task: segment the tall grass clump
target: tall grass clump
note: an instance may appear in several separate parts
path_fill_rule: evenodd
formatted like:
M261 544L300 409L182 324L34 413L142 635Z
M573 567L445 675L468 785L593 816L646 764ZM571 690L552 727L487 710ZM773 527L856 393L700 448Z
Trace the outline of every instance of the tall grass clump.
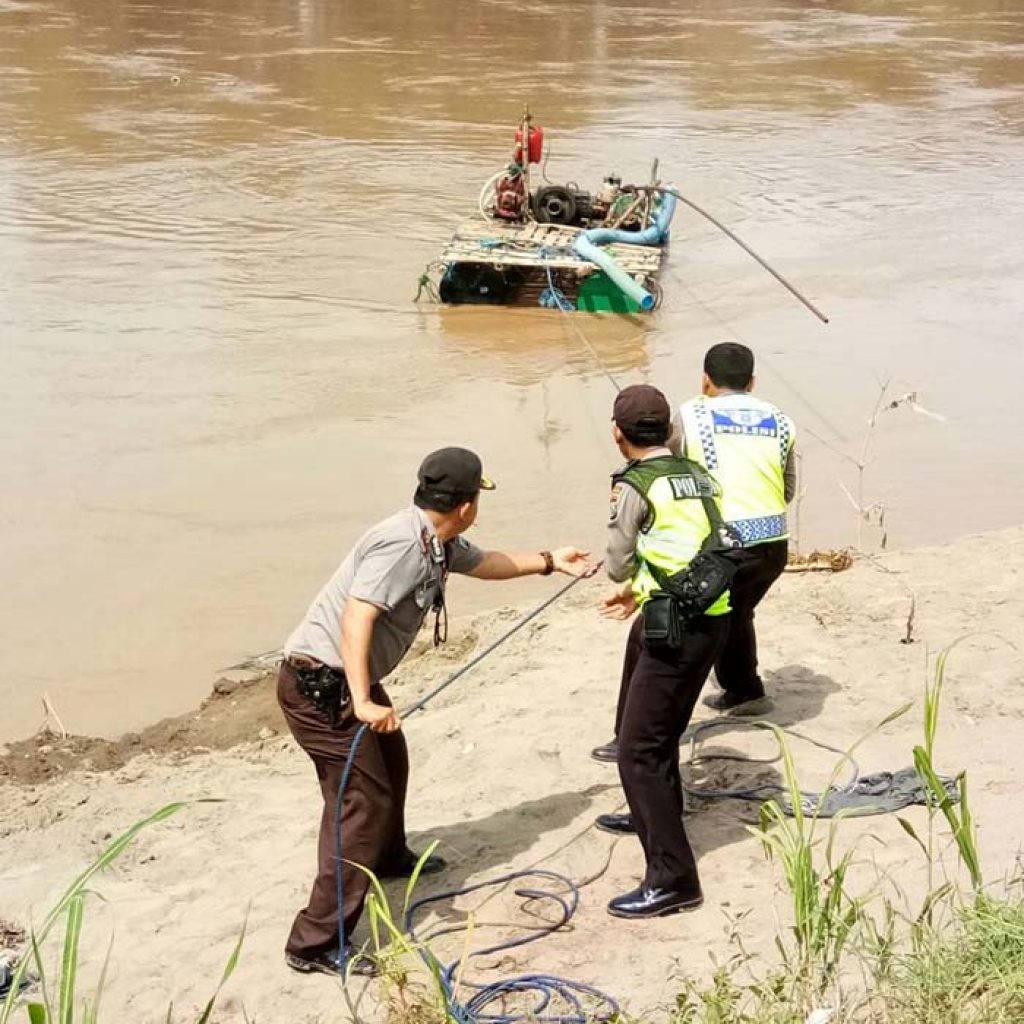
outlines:
M376 962L384 989L389 1019L402 1024L442 1024L453 1019L450 1007L451 996L443 977L441 963L426 944L414 941L405 930L404 923L424 864L438 846L435 840L421 855L406 885L400 918L396 918L380 879L370 869L360 866L371 882L366 904L367 917L373 946L373 958Z
M1024 1019L1024 903L1018 894L1001 900L984 895L959 907L951 925L942 931L932 930L918 944L913 954L902 960L882 992L881 1002L886 1008L886 1024L1020 1024Z
M775 937L782 963L754 981L754 958L742 951L716 970L710 985L689 984L677 1000L673 1024L1012 1024L1024 1024L1024 898L1019 888L996 897L985 889L965 773L958 775L953 797L935 768L936 742L947 664L955 643L938 654L933 675L925 682L922 742L913 748L914 765L926 795L927 828L923 837L905 817L897 820L925 857L928 890L918 911L907 910L898 881L878 871L868 884L854 885L854 848L838 851L842 812L824 825L819 816L821 801L814 807L803 797L784 732L776 730L782 752L786 803L773 799L762 805L759 826L751 829L770 859L780 867L793 924ZM969 884L964 888L942 859L950 837ZM888 716L870 735L907 711L910 705ZM946 841L938 833L942 822L949 828ZM838 765L829 784L838 777Z
M167 805L134 825L111 843L69 886L38 927L30 930L28 954L22 956L13 972L10 989L0 1009L0 1024L11 1024L18 1009L23 1008L29 1024L99 1024L101 1001L106 981L112 946L111 940L97 982L91 993L79 1000L81 943L87 900L96 894L89 886L96 876L111 865L134 841L143 830L172 816L186 806L182 801ZM213 995L198 1018L195 1024L210 1024L219 992L236 968L245 932L245 924ZM64 927L58 956L59 972L53 984L48 977L44 944L63 919ZM31 964L38 974L37 984L28 988L38 988L37 996L21 995ZM174 1011L169 1007L166 1021L171 1024Z

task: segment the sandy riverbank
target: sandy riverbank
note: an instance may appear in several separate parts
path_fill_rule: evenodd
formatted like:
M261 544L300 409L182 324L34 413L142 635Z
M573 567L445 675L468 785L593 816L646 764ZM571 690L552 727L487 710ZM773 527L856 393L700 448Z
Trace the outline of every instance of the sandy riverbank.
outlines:
M343 1020L344 1008L334 981L296 976L282 962L281 947L292 916L303 900L313 864L320 801L311 767L283 731L268 679L217 693L199 713L163 723L120 742L33 740L10 746L0 764L0 918L24 925L40 919L66 883L117 833L171 800L216 797L223 802L196 804L143 835L96 886L108 902L90 904L85 941L87 972L97 973L112 929L115 935L105 1013L109 1020L161 1021L171 1000L181 1014L209 998L251 902L248 934L240 967L224 993L222 1021L258 1021ZM637 1013L670 1003L683 973L708 973L709 953L726 956L728 919L743 915L748 948L770 952L777 878L745 828L756 808L736 802L696 802L687 822L699 859L708 902L699 912L640 925L615 922L603 912L607 898L635 884L643 860L634 840L615 840L588 827L597 813L616 808L621 799L614 768L591 761L588 749L608 738L625 627L600 621L593 610L602 584L584 584L407 724L415 772L408 816L417 847L436 838L452 869L423 885L424 892L454 888L517 868L538 864L580 880L590 878L573 929L477 968L485 980L526 969L546 970L598 985ZM920 699L927 653L970 633L951 661L938 750L942 771L969 770L985 866L996 876L1013 862L1023 830L1016 761L1024 740L1024 656L1011 646L1023 617L1024 527L858 562L840 574L787 574L761 612L762 668L777 705L772 720L835 745L849 744L903 702L916 701L913 712L868 739L858 755L864 772L908 766L920 733ZM410 701L515 620L510 609L457 623L447 650L423 653L404 664L392 688L400 704ZM869 855L911 887L919 874L913 847L891 815L844 824L847 835L876 835ZM794 740L794 751L807 789L825 783L831 756ZM714 740L716 748L760 754L772 751L769 739L736 730ZM729 764L713 769L715 783L778 777L776 769ZM503 892L478 915L481 921L516 921L518 899ZM461 936L440 941L441 953L461 949ZM915 597L911 639L906 643L912 592Z

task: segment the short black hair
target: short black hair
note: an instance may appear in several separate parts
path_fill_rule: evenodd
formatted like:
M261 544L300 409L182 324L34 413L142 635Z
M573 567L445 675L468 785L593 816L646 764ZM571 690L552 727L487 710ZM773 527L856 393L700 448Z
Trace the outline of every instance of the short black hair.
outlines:
M430 491L418 486L414 494L413 504L422 509L435 511L441 513L448 513L453 511L461 505L471 503L476 500L479 491L469 494L455 494Z
M671 424L659 421L650 420L626 427L619 425L619 430L628 442L637 447L651 447L666 444L671 431Z
M750 385L754 371L754 357L752 351L745 345L734 342L723 342L713 346L706 352L703 367L704 371L715 386L737 390L744 390Z

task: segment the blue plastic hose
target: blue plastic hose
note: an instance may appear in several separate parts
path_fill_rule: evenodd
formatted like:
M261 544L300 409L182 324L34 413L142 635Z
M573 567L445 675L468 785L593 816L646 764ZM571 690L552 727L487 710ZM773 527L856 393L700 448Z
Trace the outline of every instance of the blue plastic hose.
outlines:
M667 238L670 223L677 205L676 197L670 193L664 193L653 224L640 232L603 228L591 229L580 234L575 241L574 250L582 258L599 266L622 292L638 304L642 311L650 312L656 304L656 297L640 285L616 263L614 259L599 247L615 243L651 246L663 244Z

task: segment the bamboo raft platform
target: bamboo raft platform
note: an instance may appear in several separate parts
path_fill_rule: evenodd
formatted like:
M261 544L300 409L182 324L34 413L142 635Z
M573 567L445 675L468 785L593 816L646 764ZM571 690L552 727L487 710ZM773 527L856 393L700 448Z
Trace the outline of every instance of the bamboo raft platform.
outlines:
M475 220L461 225L443 251L439 261L453 272L470 275L478 282L484 274L493 276L496 291L502 291L501 298L494 297L498 304L536 306L542 294L553 284L574 308L579 300L581 285L594 274L601 274L600 268L577 254L572 246L583 229L570 226L535 222L522 223ZM641 285L653 287L660 271L665 250L664 246L645 246L629 244L610 244L605 251ZM609 308L606 303L592 308Z
M444 263L482 263L500 266L546 267L581 270L586 275L598 269L595 265L583 259L574 252L573 245L582 229L568 226L531 222L526 224L476 221L462 225L447 245L441 258ZM628 244L613 244L606 247L607 251L627 273L644 277L657 276L665 249L661 246L644 246Z

